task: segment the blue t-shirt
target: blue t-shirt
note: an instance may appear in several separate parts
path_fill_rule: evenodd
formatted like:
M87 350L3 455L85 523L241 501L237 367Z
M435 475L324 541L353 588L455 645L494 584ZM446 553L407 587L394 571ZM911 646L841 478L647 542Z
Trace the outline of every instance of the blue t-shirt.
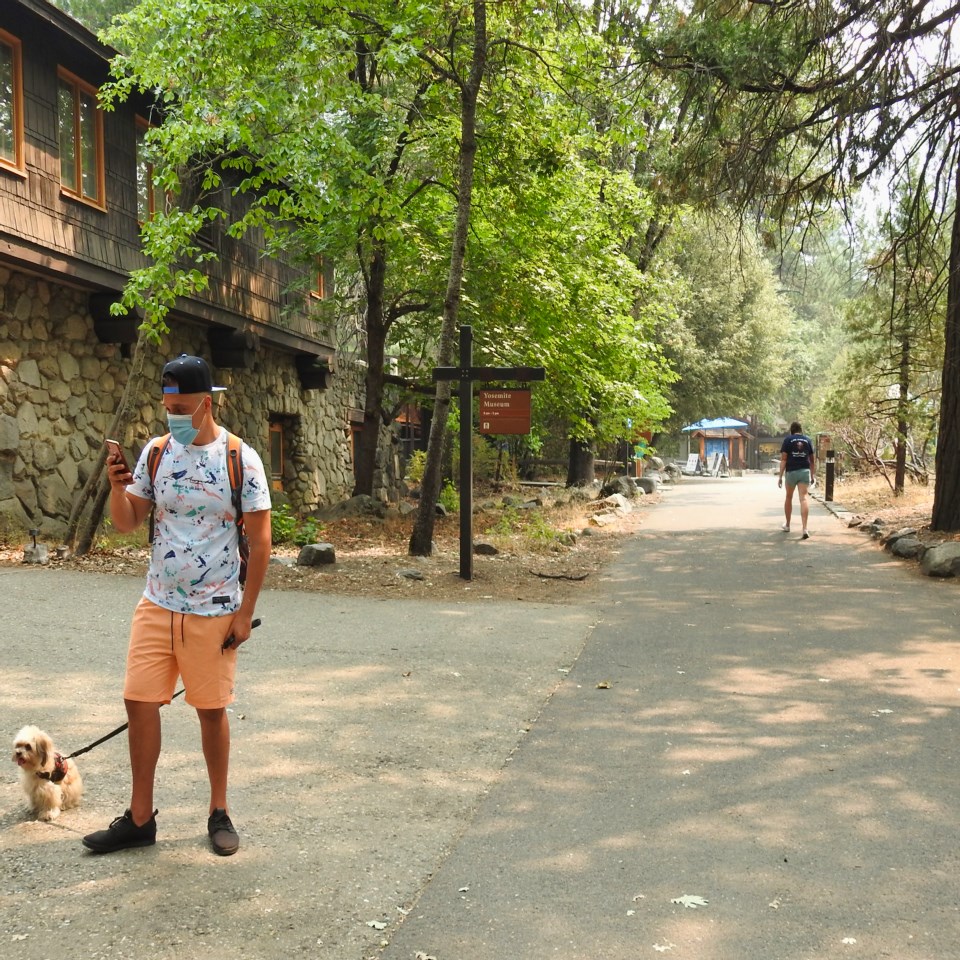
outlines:
M786 472L803 469L809 469L814 450L811 440L804 434L791 434L784 439L781 446L781 453L787 453Z

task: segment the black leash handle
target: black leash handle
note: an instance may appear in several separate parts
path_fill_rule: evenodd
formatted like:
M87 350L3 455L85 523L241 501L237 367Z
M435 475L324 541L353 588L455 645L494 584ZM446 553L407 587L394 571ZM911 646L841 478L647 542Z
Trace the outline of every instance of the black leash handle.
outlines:
M235 642L235 636L231 633L224 641L220 650L223 651L233 646ZM251 621L251 629L258 627L262 622L260 618L257 618Z
M64 758L66 760L73 759L86 753L94 748L118 735L129 727L129 723L126 722L104 736L83 748L76 751ZM233 644L234 638L232 634L224 642L222 649L226 649ZM182 688L172 695L171 701L179 697L185 692L185 688ZM258 627L262 622L260 618L255 618L251 624L252 629Z

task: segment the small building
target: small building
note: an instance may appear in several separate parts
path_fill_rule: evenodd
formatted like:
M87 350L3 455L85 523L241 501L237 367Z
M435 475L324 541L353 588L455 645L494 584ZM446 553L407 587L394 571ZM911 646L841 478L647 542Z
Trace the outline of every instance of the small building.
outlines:
M689 453L699 453L701 461L711 463L717 456L726 458L727 467L732 470L741 470L747 467L747 446L750 436L746 422L730 418L717 418L713 419L703 419L683 428L682 432L686 434L691 445Z

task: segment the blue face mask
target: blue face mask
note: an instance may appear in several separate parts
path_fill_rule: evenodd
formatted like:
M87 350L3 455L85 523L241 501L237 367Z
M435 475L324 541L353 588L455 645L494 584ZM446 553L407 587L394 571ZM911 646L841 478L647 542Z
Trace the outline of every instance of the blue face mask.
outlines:
M203 399L192 414L175 414L168 412L167 417L168 426L173 439L184 445L192 444L199 432L199 428L193 427L193 418L203 405Z

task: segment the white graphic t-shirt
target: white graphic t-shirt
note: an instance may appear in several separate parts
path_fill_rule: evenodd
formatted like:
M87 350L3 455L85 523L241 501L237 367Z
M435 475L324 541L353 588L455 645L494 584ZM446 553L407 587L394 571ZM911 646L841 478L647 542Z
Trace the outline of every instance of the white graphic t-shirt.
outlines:
M151 485L146 455L156 441L146 444L134 471L133 483L126 488L132 495L155 501L155 534L144 596L156 605L180 613L217 616L235 612L240 604L238 537L227 466L227 431L221 427L219 437L207 446L186 445L171 438L157 469L155 482ZM244 513L270 509L271 503L268 483L260 456L244 442L242 449L243 478L241 501Z

